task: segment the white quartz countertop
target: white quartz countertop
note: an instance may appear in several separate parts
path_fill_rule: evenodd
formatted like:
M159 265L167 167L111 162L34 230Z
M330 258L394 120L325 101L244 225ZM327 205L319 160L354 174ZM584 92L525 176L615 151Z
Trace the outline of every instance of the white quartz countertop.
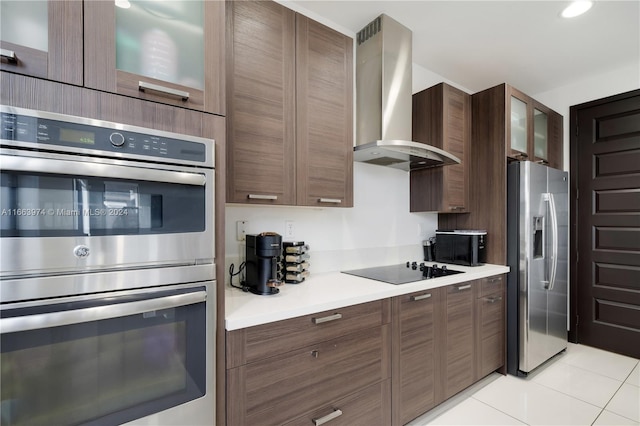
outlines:
M280 294L265 296L256 295L231 287L227 288L225 296L225 328L230 331L324 311L439 287L469 281L509 272L509 266L486 264L482 266L468 267L457 265L447 265L452 269L464 271L464 273L398 285L394 285L337 272L332 272L316 274L312 273L302 284L286 284L280 287Z

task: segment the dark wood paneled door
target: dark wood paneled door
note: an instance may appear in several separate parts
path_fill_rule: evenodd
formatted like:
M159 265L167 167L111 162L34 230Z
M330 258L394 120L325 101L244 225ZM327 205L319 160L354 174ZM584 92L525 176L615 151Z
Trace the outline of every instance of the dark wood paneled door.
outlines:
M628 93L571 107L571 150L572 190L575 202L572 206L572 241L578 252L573 249L571 267L572 291L578 296L574 298L572 333L577 342L638 358L640 354L640 89Z

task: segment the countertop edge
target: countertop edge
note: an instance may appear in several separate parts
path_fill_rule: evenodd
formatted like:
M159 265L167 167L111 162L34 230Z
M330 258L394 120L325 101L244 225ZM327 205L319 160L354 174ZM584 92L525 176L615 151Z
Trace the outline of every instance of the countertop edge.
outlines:
M344 307L383 299L483 278L506 273L510 270L508 266L486 264L482 266L470 267L451 266L464 271L466 273L400 285L393 285L337 272L331 272L312 275L302 284L286 284L280 294L272 296L257 296L228 286L225 292L225 308L226 312L225 327L227 331L231 331Z

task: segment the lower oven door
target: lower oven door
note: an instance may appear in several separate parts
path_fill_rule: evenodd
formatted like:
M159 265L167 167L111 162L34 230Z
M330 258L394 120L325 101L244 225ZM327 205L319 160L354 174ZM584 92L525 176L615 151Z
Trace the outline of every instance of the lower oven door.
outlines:
M34 425L119 424L126 423L163 425L186 424L213 424L215 400L213 372L215 316L215 284L210 282L154 288L143 291L127 291L4 305L0 313L1 347L0 359L2 388L0 406L2 425Z

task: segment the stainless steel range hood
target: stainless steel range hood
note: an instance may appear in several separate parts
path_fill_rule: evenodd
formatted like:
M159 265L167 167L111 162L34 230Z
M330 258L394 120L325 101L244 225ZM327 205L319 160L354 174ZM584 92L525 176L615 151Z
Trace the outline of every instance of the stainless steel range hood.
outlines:
M457 157L438 148L422 143L411 141L412 131L412 34L410 30L386 15L382 14L359 32L357 36L356 61L356 107L357 111L356 142L354 149L354 160L367 163L397 168L405 171L461 163Z

